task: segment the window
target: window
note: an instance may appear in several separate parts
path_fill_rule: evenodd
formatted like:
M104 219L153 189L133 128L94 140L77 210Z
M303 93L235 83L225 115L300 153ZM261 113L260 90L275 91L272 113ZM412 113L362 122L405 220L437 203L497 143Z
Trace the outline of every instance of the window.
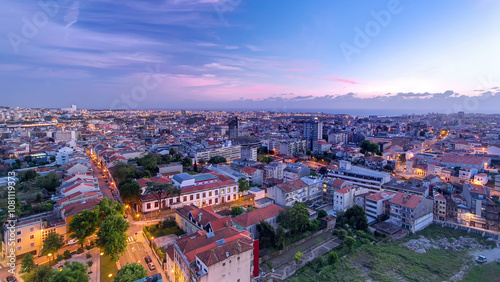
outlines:
M202 198L205 198L206 197L206 193L204 192L202 196Z
M29 231L30 229L30 232L34 232L35 228L34 227L30 227Z
M171 197L169 200L170 205L174 204L173 203L173 199Z
M155 208L159 207L158 206L158 202L155 202L154 205Z
M200 194L196 194L196 199L200 199Z
M209 205L212 205L212 199L209 199Z
M230 193L230 188L227 188L227 193Z
M20 235L23 233L21 231L16 231L18 232L15 234Z
M21 251L22 250L22 246L20 246L16 248L18 249L16 250Z
M188 201L187 200L187 196L184 196L183 199L184 202Z
M34 239L35 236L34 235L30 235L30 239Z
M230 196L227 196L227 200L230 201Z
M216 190L214 191L215 195L218 195L218 190Z
M223 266L227 265L225 264L227 263L223 263Z
M30 243L30 248L34 248L35 247L35 243Z
M236 187L233 187L233 192L236 192Z
M210 196L208 197L212 197L212 191L210 191L208 195Z
M180 201L180 197L177 197L177 198L176 202L179 203Z
M233 200L236 200L236 195L233 195Z
M194 199L194 195L190 195L190 200L192 201Z
M150 209L151 208L151 204L149 202L147 205L147 209Z
M221 189L221 194L224 194L225 192L225 190L223 189Z
M215 202L216 205L218 203L218 199L216 197Z
M21 243L21 238L18 238L17 241L17 243Z

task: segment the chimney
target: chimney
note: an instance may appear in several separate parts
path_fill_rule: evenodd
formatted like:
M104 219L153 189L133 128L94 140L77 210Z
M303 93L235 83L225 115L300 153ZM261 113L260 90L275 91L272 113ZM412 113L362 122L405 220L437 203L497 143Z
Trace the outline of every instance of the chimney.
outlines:
M227 219L225 222L226 227L230 226L229 225L229 221Z
M238 243L238 253L241 253L241 245L242 244Z
M199 222L201 222L201 219L202 213L199 213L198 223Z

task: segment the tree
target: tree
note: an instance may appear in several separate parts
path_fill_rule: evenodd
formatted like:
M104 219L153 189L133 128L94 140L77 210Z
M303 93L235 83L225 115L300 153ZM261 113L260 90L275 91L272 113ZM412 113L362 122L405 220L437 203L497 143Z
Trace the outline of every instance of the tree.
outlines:
M296 254L295 252L294 259L297 264L302 258L303 256L303 252L302 254L299 250Z
M201 159L197 162L201 165L205 165L206 163L206 162L203 158Z
M351 250L356 240L352 237L351 236L347 236L344 241L344 243L349 250Z
M22 179L20 180L24 181L28 181L33 180L37 177L37 174L35 170L29 170L23 173L25 174L22 175ZM21 179L21 174L20 177Z
M328 262L332 265L334 265L339 260L338 255L336 251L331 251L328 255Z
M43 244L42 251L41 249L41 254L49 256L49 262L52 256L53 258L62 247L64 244L63 245L63 240L59 234L54 232L50 232L47 236Z
M111 215L106 218L103 222L97 234L97 245L103 250L104 254L110 257L112 261L116 261L119 259L119 255L125 252L127 244L127 237L126 232L130 225L122 216L118 215Z
M98 225L102 225L100 224L108 217L112 215L118 215L122 216L125 215L125 209L123 205L117 201L114 201L105 197L94 207L94 211L98 213Z
M114 282L132 282L146 277L147 275L147 271L141 264L133 263L128 263L122 267L117 273L115 279L114 277Z
M276 231L275 247L280 250L284 249L286 240L286 233L284 228L280 226L279 226L277 230Z
M342 240L344 240L346 237L346 233L347 233L346 231L342 229L343 230L339 230L337 233L338 238Z
M159 211L162 207L161 202L163 199L168 197L180 195L181 191L182 190L174 186L170 183L164 183L148 182L147 185L146 189L145 194L153 194L156 199L158 202Z
M286 211L281 211L278 217L278 221L282 223L283 227L289 230L290 233L297 233L306 231L309 227L309 213L306 208L304 204L296 202L292 207L287 207Z
M60 176L53 172L50 172L50 173L43 177L39 177L36 181L36 185L42 188L44 188L48 191L52 192L56 191L54 190L61 185Z
M186 157L182 159L182 164L184 168L189 168L192 164L192 159L188 157Z
M208 163L213 164L225 163L227 162L226 158L225 158L221 156L215 156L211 158L210 158L208 162Z
M142 192L142 190L138 182L131 180L133 181L127 181L119 187L120 195L125 202L130 203L138 201L140 196Z
M371 142L367 140L363 140L360 145L361 151L359 151L363 154L367 153L367 152L379 155L380 153L380 149L378 144L372 143Z
M21 273L27 272L29 273L33 268L34 270L35 265L33 256L29 253L27 253L23 258L21 262Z
M238 178L238 189L240 193L243 192L247 191L251 188L248 180L244 178L240 178L239 180Z
M274 229L269 222L263 220L258 224L257 225L257 229L259 233L259 242L260 244L263 248L269 246L275 246L276 240L276 233Z
M40 265L32 270L24 279L25 282L49 282L49 278L53 272L52 271L51 267L47 265Z
M193 170L196 172L198 172L198 166L196 161L193 166Z
M78 239L78 242L81 246L83 248L85 242L88 237L95 233L98 227L99 220L96 212L89 210L84 210L79 214L75 215L71 221L68 227L68 232L71 233L69 237Z
M318 217L319 219L323 218L327 216L327 212L324 210L319 210L318 213Z
M41 193L37 193L36 196L36 200L37 202L41 202L42 201L42 197Z
M367 220L366 214L362 207L358 205L356 205L352 207L346 210L346 211L341 219L341 224L346 224L346 223L358 230L360 230L367 231L369 226Z
M328 171L329 170L325 167L327 166L324 166L320 168L319 173L320 174L324 176L327 175Z
M232 216L236 216L240 215L244 213L243 208L239 206L235 206L231 208L230 215Z
M87 273L87 266L82 263L77 261L73 261L72 263L63 267L62 271L56 271L54 270L49 279L49 282L65 282L69 281L74 282L89 282L90 278Z

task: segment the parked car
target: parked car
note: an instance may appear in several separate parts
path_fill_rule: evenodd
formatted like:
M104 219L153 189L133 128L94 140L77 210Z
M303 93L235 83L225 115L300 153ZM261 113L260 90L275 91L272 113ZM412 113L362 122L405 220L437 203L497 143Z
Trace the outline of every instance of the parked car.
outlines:
M154 266L154 262L153 264L152 262L148 264L149 269L152 271L156 269L155 264Z
M72 239L68 241L67 244L69 245L73 245L77 243L79 241L76 239Z
M7 282L17 282L17 278L13 276L8 276L6 279Z
M475 258L475 261L478 263L485 263L487 262L487 258L485 256L481 255L479 255L479 256Z
M147 264L149 269L151 270L155 270L156 268L153 262L152 263L152 259L148 256L147 255L144 259Z
M150 256L145 256L147 257L144 257L145 262L148 264L152 262L152 258L151 260Z

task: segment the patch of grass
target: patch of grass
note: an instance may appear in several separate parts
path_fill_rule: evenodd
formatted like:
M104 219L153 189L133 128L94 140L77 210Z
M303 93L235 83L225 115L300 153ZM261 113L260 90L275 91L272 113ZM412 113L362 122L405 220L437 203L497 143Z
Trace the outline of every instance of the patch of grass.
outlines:
M167 235L174 234L178 236L183 235L185 232L178 227L175 222L176 221L171 220L173 221L166 221L159 223L147 226L144 227L143 230L149 239L152 236L156 238Z
M111 260L108 256L101 256L100 261L100 281L103 282L110 282L114 281L114 277L116 276L118 270L116 266L116 263L112 261ZM111 272L112 276L112 278L108 277L108 276Z
M474 266L470 272L467 276L463 281L468 282L472 282L493 281L497 281L500 273L500 265L494 262L484 265L480 265Z

